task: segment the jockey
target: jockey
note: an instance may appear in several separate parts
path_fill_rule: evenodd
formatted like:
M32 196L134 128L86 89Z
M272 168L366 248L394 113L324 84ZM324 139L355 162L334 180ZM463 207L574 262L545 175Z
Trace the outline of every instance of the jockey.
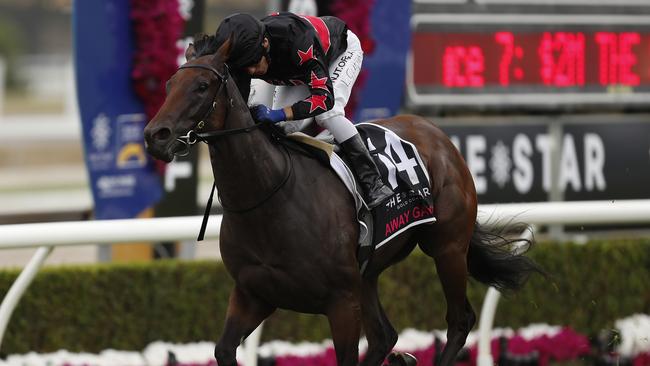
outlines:
M271 84L277 85L272 106L258 105L251 108L252 117L258 122L275 123L285 121L314 118L318 125L330 131L352 163L353 169L365 192L367 205L371 210L393 194L392 190L382 182L377 167L352 122L345 117L344 111L354 83L360 71L363 55L359 40L341 19L329 16L323 17L301 16L287 12L273 14L259 20L248 14L240 13L232 15L223 20L216 32L217 46L222 45L227 39L231 39L230 55L227 62L233 73L243 97L248 100L251 78L261 79Z

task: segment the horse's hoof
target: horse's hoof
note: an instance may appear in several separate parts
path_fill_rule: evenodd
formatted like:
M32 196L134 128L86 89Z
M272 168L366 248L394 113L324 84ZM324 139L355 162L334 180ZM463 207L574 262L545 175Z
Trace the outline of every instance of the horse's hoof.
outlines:
M417 366L417 360L412 354L405 352L392 352L388 357L388 366Z

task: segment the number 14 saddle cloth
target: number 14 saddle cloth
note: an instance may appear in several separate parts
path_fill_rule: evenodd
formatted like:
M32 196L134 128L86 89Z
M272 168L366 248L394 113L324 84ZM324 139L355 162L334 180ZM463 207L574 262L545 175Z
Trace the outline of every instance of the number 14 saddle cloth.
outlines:
M402 139L390 130L372 123L360 123L356 125L361 136L376 164L383 181L396 193L370 213L363 201L363 195L355 180L354 174L345 161L345 157L332 152L331 145L323 147L329 157L330 165L354 197L361 229L359 241L359 260L362 272L375 249L384 245L397 235L417 225L432 223L436 221L428 173L414 145ZM305 141L291 133L290 138Z

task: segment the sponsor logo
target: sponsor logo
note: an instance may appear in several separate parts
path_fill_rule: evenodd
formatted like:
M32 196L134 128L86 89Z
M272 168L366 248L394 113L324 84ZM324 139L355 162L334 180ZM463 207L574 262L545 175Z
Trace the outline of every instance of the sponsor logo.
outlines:
M100 113L92 122L93 125L90 133L92 146L98 151L104 151L108 147L112 134L112 130L110 124L110 120L104 113Z
M353 53L349 51L347 53L340 57L340 58L333 72L331 77L332 81L336 80L339 78L347 63L353 57Z
M362 59L361 55L350 51L347 51L344 55L340 57L332 73L331 78L333 82L337 80L342 83L350 87L354 82L360 71Z
M133 174L125 174L123 175L107 175L101 176L96 180L96 187L98 192L98 196L102 198L130 196L132 195L136 185L136 176Z

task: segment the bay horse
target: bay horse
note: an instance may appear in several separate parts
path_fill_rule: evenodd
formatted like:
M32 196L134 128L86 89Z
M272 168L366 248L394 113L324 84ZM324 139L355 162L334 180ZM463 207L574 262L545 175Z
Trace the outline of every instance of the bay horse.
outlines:
M338 366L352 366L359 362L358 344L363 326L368 343L367 353L360 365L373 366L382 364L396 343L398 335L383 310L378 294L378 277L382 271L406 257L417 245L434 260L447 303L446 320L448 324L447 341L440 360L440 365L452 365L477 318L465 294L469 274L481 282L503 290L518 289L532 272L540 271L536 264L520 253L509 252L509 240L491 240L496 237L480 228L476 223L477 199L472 177L461 155L444 133L431 122L418 116L404 115L374 122L389 129L416 146L429 174L438 222L413 227L378 249L362 277L356 258L359 227L352 197L334 172L307 155L290 150L272 138L268 125L255 123L226 65L231 43L227 41L216 51L197 51L192 45L186 52L187 61L169 80L167 97L157 113L144 130L147 151L155 158L168 162L197 141L208 141L215 184L224 209L220 235L220 249L223 262L235 283L231 292L223 332L215 347L215 357L219 366L236 366L236 348L264 320L278 308L313 314L323 314L328 318Z

